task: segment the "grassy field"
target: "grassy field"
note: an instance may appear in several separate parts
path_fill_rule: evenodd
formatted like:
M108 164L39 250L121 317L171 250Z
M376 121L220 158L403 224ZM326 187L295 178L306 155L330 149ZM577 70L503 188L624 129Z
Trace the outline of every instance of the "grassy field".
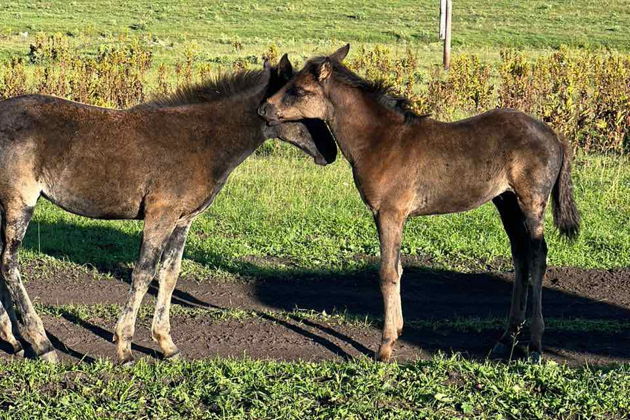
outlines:
M358 196L348 164L341 160L328 167L318 167L305 158L278 157L252 158L237 169L211 208L194 222L185 253L184 272L202 278L209 275L231 277L253 275L262 270L270 270L269 266L252 264L249 257L270 258L277 262L272 269L278 272L349 270L363 267L380 252L372 216ZM580 157L574 166L577 200L583 216L583 231L576 243L568 243L559 236L552 224L550 210L547 215L547 230L550 249L549 259L550 265L601 268L630 266L630 230L627 225L627 216L630 212L630 161L623 157ZM460 270L483 270L489 267L508 269L511 265L508 242L494 205L488 204L474 211L461 214L413 218L406 226L402 252L430 261L437 268ZM23 259L38 258L42 253L62 260L111 268L122 262L131 264L137 256L142 225L138 222L98 221L72 215L42 200L26 236Z
M359 360L347 363L285 363L245 360L216 360L154 364L140 363L131 369L117 368L104 361L93 365L50 366L39 363L0 364L0 388L2 392L0 418L184 418L228 418L233 419L270 418L348 419L425 418L624 418L630 410L630 372L626 366L617 369L569 368L550 363L539 367L520 363L508 365L470 362L462 358L438 357L430 361L403 365L374 363L368 360Z
M630 372L627 364L599 368L562 366L549 361L539 366L470 361L460 356L449 358L439 355L428 361L406 364L379 364L366 359L320 363L214 359L170 364L141 362L131 368L115 367L106 361L50 366L34 361L0 361L0 418L379 418L627 418L630 414ZM441 62L441 45L437 38L438 1L348 1L258 2L206 1L67 1L21 0L0 3L0 62L16 55L25 57L37 32L65 34L79 51L93 55L101 45L136 39L151 48L155 63L181 63L186 51L193 51L198 62L230 67L235 58L257 59L273 44L299 61L317 52L328 51L350 41L354 47L384 45L396 54L409 48L419 56L419 67L426 69ZM296 153L282 151L273 156L252 158L236 170L212 207L193 224L184 258L183 274L202 282L212 278L240 281L244 277L285 276L351 272L373 265L379 251L373 220L356 192L349 167L343 160L322 169ZM516 47L535 57L563 45L578 48L630 51L628 0L503 2L456 0L454 15L454 53L471 52L486 60L498 60L500 48ZM607 269L630 266L630 161L627 156L577 155L573 172L578 204L583 216L583 231L577 242L568 244L558 236L547 214L549 265ZM96 221L71 215L41 200L27 234L20 262L38 268L23 272L27 285L34 277L79 266L103 272L132 265L137 255L142 225L138 222ZM511 268L508 243L494 207L487 205L466 214L415 218L406 225L403 252L422 265L455 271L502 270ZM118 305L38 305L38 310L47 315L115 320ZM613 331L622 337L629 332L626 321L549 319L549 331ZM263 312L195 310L174 306L175 315L206 316L213 321L259 317ZM472 330L500 326L501 318L445 320L447 328ZM359 319L343 314L287 312L291 317L325 318L347 323L380 324L381 319ZM147 322L152 308L142 307L141 318Z
M114 41L121 36L139 37L154 46L158 61L174 61L191 42L205 59L211 61L229 60L234 56L259 55L269 44L276 44L284 50L306 58L316 50L327 50L344 42L359 44L387 44L394 49L412 47L428 60L439 61L441 45L438 40L438 1L423 0L369 1L360 4L349 0L288 2L282 1L249 2L184 0L179 2L138 0L130 1L111 0L98 2L79 0L69 2L33 0L5 1L0 7L0 56L27 50L33 34L41 31L51 33L58 32L70 34L83 49L94 49L98 45ZM630 16L626 0L606 0L598 3L586 0L560 1L539 0L524 2L504 2L461 0L454 5L453 40L455 51L473 51L479 54L497 58L500 47L516 47L528 49L556 48L561 45L577 47L603 47L625 51L630 50L630 42L626 30L630 25Z
M97 416L116 418L438 418L450 417L541 418L576 417L625 418L630 412L630 373L626 364L602 368L568 367L549 362L537 367L519 363L474 362L458 356L449 359L438 355L429 361L404 364L381 365L368 360L318 363L212 359L171 364L142 362L130 369L116 367L107 362L50 367L39 362L0 362L0 418L90 418ZM355 191L347 164L340 162L326 168L317 167L304 158L262 157L249 160L237 170L211 209L194 223L185 255L184 274L200 280L219 277L238 281L241 276L277 276L361 269L379 250L371 218ZM578 202L584 217L584 232L576 244L565 244L550 227L550 264L606 268L628 266L630 235L626 217L630 212L630 163L625 157L578 157L574 170ZM94 265L105 272L121 262L131 266L137 252L141 223L93 221L68 214L44 202L39 206L27 237L22 263L37 262L38 270L25 273L26 280L77 264ZM508 245L495 210L489 205L467 214L413 219L407 227L403 250L434 266L466 271L509 267ZM119 305L38 305L39 313L85 320L106 319L112 326L120 309ZM547 319L548 334L576 330L626 335L628 322ZM504 319L488 318L415 322L407 325L452 331L478 331L502 326ZM174 305L173 316L201 316L213 323L234 319L244 322L266 314L258 311L189 309ZM335 314L291 312L270 314L276 318L287 317L379 326L382 320ZM153 308L142 306L140 322L149 322Z

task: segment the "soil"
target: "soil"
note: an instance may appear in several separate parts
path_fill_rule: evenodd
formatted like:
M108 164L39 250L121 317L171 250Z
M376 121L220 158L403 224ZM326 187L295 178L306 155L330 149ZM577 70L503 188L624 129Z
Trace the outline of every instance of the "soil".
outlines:
M280 314L297 309L332 312L336 310L360 317L383 317L376 269L355 273L305 276L249 278L241 281L180 279L172 303L190 307L237 308L264 312L261 316L243 319L215 320L202 316L173 316L171 320L173 338L185 358L192 359L221 356L281 360L341 360L364 356L371 357L380 340L379 326L349 325L333 321L303 320ZM470 331L416 327L413 321L452 319L456 317L501 318L507 314L511 291L512 272L463 273L412 266L405 269L402 285L403 310L407 324L394 352L394 359L401 362L427 358L437 352L459 352L470 358L483 359L501 333L500 329L485 329ZM549 318L630 321L630 269L596 270L551 267L548 271L543 294L544 315ZM25 286L34 301L49 305L72 304L121 304L127 299L129 273L123 272L95 275L67 268L55 269L38 281L35 267L25 267L29 280ZM630 361L630 331L572 331L551 329L544 336L545 357L574 365L605 364ZM43 322L62 359L91 361L98 357L114 359L115 355L112 333L115 319L80 319L67 315L59 317L44 315ZM133 346L136 357L160 358L157 345L150 338L150 319L139 322ZM153 283L144 304L152 304L158 288ZM0 358L8 358L7 345L0 342Z

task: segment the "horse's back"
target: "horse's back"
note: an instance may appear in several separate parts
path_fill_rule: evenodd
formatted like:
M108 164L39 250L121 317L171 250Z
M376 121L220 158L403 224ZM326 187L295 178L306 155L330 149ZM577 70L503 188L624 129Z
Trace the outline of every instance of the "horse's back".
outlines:
M144 109L117 110L97 107L45 95L29 95L0 101L0 202L27 179L31 189L42 194L54 203L73 213L94 218L111 218L126 219L143 217L144 199L151 194L158 194L174 202L182 202L178 197L185 195L191 202L181 204L194 209L204 200L213 181L210 165L204 164L205 154L198 153L204 133L192 132L199 117L188 113L150 108Z
M520 144L521 142L530 143L535 140L548 142L556 140L556 136L554 132L548 125L524 112L515 109L505 108L497 108L472 117L449 123L444 124L461 133L468 133L469 135L463 137L474 141L476 137L480 142L484 138L498 138L503 140L503 142L509 141L515 144Z
M556 134L544 123L520 111L509 109L497 109L469 118L453 122L442 122L430 119L418 124L414 134L408 141L403 164L414 183L417 194L414 214L430 214L466 211L477 207L505 191L527 183L527 188L533 188L532 182L546 184L536 188L550 191L549 180L554 180L562 161L562 148Z
M417 147L424 155L432 155L435 161L446 161L456 166L458 162L467 167L488 166L499 168L517 162L535 165L539 162L544 166L555 165L562 156L561 142L555 132L545 123L523 112L512 109L495 109L469 118L453 122L432 121L424 134L422 129L417 130L422 138Z
M0 102L0 200L8 200L17 194L24 195L28 193L20 185L29 184L28 190L42 194L59 206L71 212L85 216L101 218L135 218L141 216L142 202L151 174L147 169L150 165L147 141L141 142L142 135L129 122L126 112L92 106L51 96L39 95L25 95Z
M0 102L0 145L8 146L11 142L41 141L45 138L46 146L52 146L54 141L63 143L71 141L77 137L71 134L76 133L77 129L82 128L78 125L83 119L87 127L94 128L88 124L98 121L105 121L115 115L119 115L122 111L93 106L52 96L34 94L12 97Z
M542 121L520 111L512 109L496 109L485 113L467 121L463 121L463 125L480 127L476 130L483 130L483 134L476 141L483 142L485 136L488 140L489 148L493 155L493 159L506 166L509 180L512 185L516 182L516 178L554 179L563 161L564 154L561 140L551 127Z

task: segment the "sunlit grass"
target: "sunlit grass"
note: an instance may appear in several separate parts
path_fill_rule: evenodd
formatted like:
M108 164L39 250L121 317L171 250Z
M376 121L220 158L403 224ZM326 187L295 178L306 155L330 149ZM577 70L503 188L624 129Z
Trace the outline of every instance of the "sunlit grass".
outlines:
M173 418L221 418L240 419L263 418L304 419L463 418L627 418L630 413L630 372L627 366L603 368L571 368L550 362L537 366L519 362L506 364L472 362L460 357L438 357L405 365L377 363L369 360L318 363L239 360L211 360L191 362L159 363L140 362L131 368L122 368L103 361L88 365L48 365L34 362L0 363L0 418Z
M359 198L348 166L343 160L324 168L313 165L308 159L293 157L252 158L236 170L211 208L194 222L185 251L185 269L202 277L213 272L235 275L248 275L263 267L243 260L251 256L267 259L281 271L283 267L298 270L354 269L366 265L366 257L377 257L379 252L377 236L371 215ZM574 243L568 243L557 234L548 211L546 222L550 265L595 268L625 267L630 265L630 228L627 223L630 212L630 162L624 157L582 156L575 161L574 170L576 198L583 220L581 237ZM436 267L459 270L486 269L488 265L499 268L509 268L510 256L508 242L497 213L491 203L476 210L461 214L413 218L406 226L403 247L404 254L420 256ZM108 265L131 264L137 256L142 223L130 221L99 221L71 215L42 200L38 206L26 238L23 259L31 259L43 254L81 264Z
M207 1L189 0L178 2L163 0L148 0L94 2L85 0L43 2L36 0L6 1L0 7L0 56L27 50L34 33L41 31L67 33L83 48L95 50L97 45L111 43L121 36L142 38L156 47L157 61L174 62L187 44L194 43L205 61L231 60L236 56L257 55L273 42L296 56L309 56L316 50L327 50L344 42L351 42L357 45L386 44L403 49L408 45L424 53L422 59L436 63L440 61L440 43L438 37L438 6L431 0L412 1L408 0L355 2L347 0L307 0L296 3L274 0L262 2ZM454 5L453 24L453 40L455 51L474 50L482 55L495 56L500 47L517 47L531 49L556 48L562 44L577 47L602 47L624 50L630 49L630 41L625 30L630 26L630 15L624 0L554 2L543 0L523 2L503 2L460 0Z

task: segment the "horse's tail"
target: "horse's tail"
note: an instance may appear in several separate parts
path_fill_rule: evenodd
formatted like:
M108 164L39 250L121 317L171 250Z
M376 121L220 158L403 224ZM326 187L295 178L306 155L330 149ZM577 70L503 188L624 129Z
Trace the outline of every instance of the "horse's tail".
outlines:
M574 199L571 175L571 151L570 147L564 139L559 138L562 148L563 155L561 168L552 190L553 216L554 223L561 233L571 240L575 239L578 235L580 226L580 216Z

